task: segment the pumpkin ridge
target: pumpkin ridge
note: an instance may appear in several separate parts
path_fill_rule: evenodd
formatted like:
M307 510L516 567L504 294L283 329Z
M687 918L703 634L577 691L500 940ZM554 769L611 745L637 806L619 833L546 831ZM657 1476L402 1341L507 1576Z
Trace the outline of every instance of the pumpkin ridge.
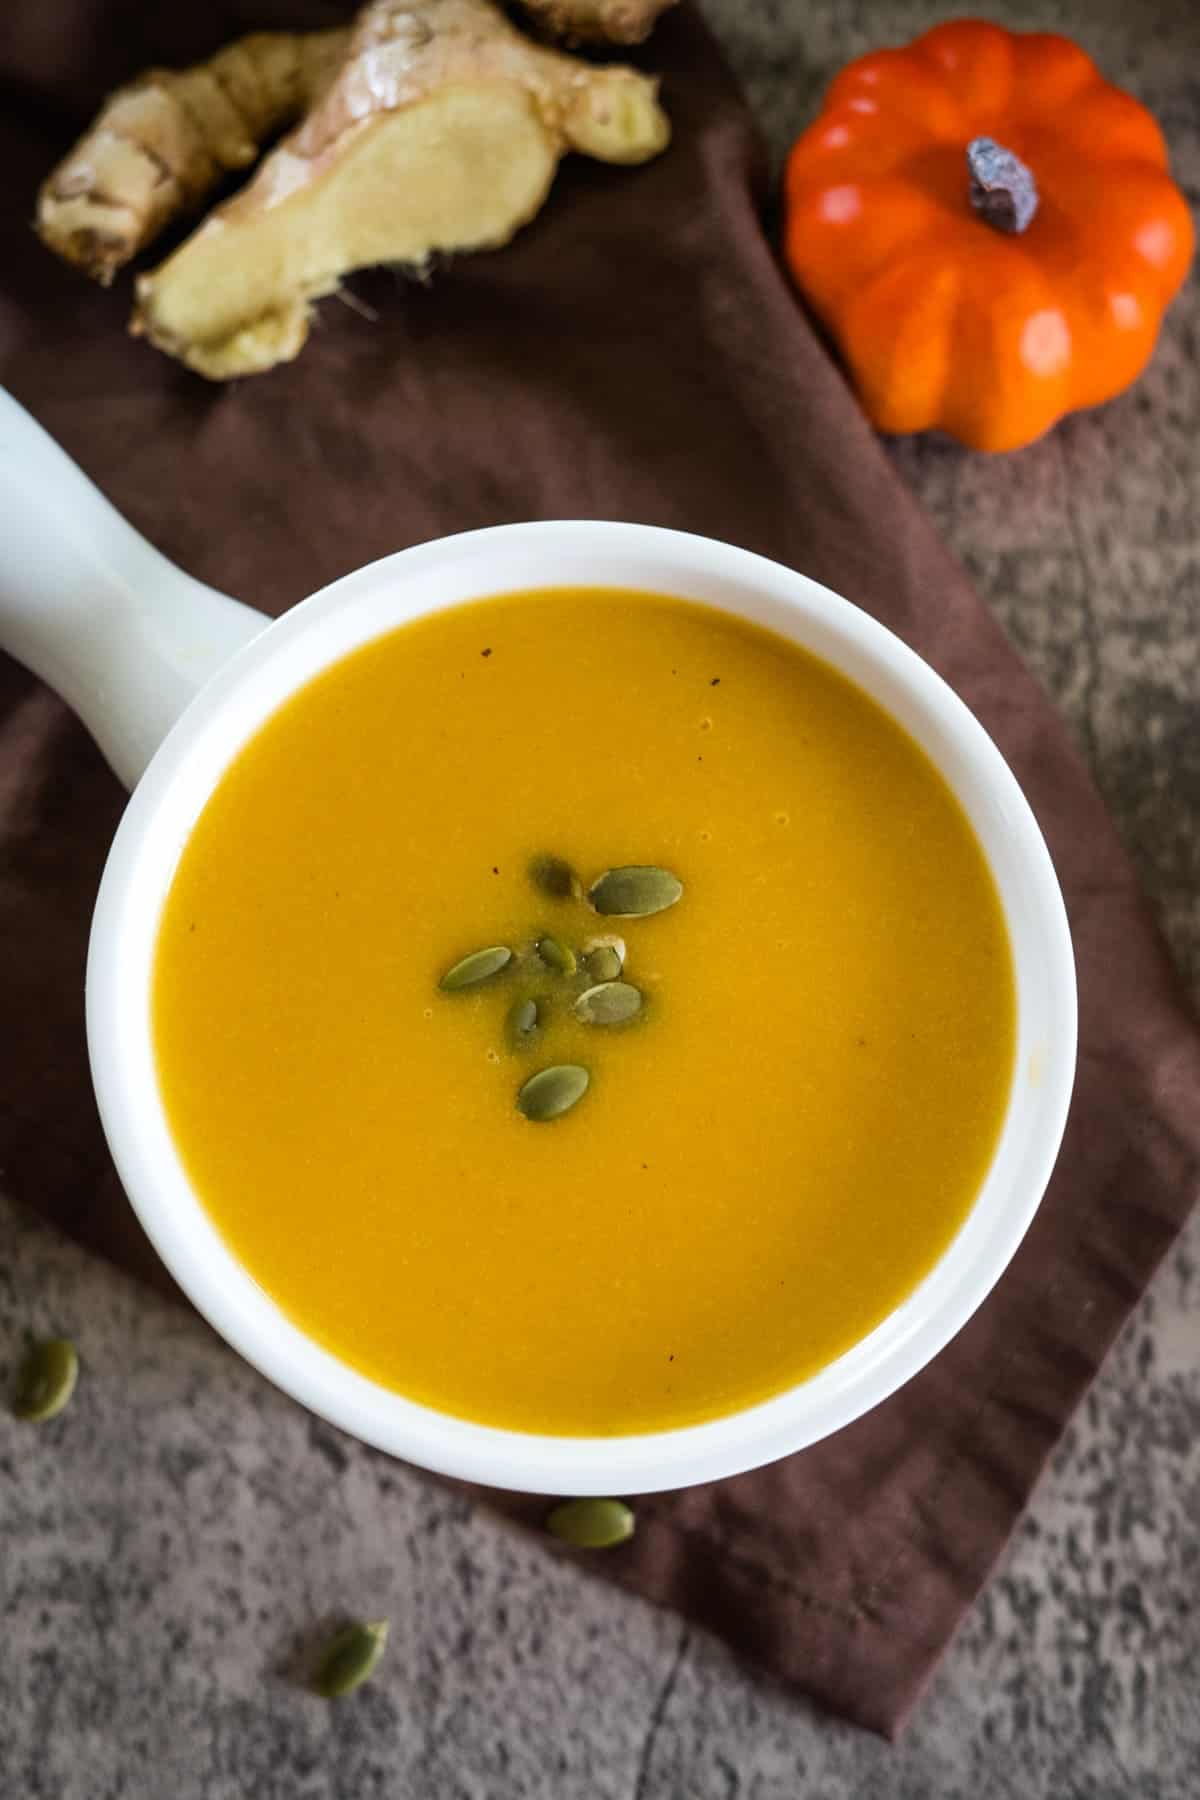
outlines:
M967 117L979 118L988 113L1006 114L1012 102L1016 69L1013 34L1001 27L979 19L949 20L933 27L917 38L909 47L913 59L932 69L941 83L952 91ZM972 93L972 77L984 70L992 79L986 99ZM952 66L937 53L945 47L952 47L960 55L956 66ZM979 131L971 130L968 135L978 135Z
M844 358L864 392L875 395L875 405L889 416L885 429L908 433L934 428L940 423L947 388L952 375L948 357L938 355L939 335L920 330L923 309L927 328L932 313L943 310L949 327L940 337L948 343L961 297L962 278L954 257L944 252L933 231L907 249L902 257L881 265L863 281L845 309L841 337ZM891 325L885 368L873 367L863 347L880 341L871 328L871 315L880 311ZM922 374L917 357L905 344L905 336L918 335L926 366ZM910 283L909 294L896 294Z

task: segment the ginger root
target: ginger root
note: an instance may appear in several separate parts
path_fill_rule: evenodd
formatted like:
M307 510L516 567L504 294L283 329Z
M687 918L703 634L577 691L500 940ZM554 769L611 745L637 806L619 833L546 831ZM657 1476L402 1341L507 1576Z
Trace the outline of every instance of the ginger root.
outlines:
M593 42L632 45L643 41L648 37L661 13L674 4L677 0L520 0L523 9L548 32L571 43Z
M36 229L47 246L104 285L180 211L195 208L227 172L253 164L264 141L305 113L342 58L349 41L349 30L340 29L304 34L256 33L233 42L205 63L183 71L152 69L111 96L88 132L49 177L39 192Z
M562 154L570 148L613 163L639 163L667 145L670 127L656 99L657 82L627 67L598 67L526 40L490 0L372 0L359 16L344 60L298 128L267 156L245 188L214 212L162 265L139 279L133 329L211 380L262 371L297 355L307 336L312 301L335 291L345 272L381 262L423 267L435 253L501 246L541 208Z

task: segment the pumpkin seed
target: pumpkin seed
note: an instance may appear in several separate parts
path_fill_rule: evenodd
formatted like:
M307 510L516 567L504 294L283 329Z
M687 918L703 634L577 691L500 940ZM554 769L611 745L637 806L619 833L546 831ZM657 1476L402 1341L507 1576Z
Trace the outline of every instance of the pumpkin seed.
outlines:
M340 1697L355 1689L370 1677L383 1655L390 1623L384 1620L371 1623L355 1622L337 1634L328 1645L313 1683L316 1692L326 1698Z
M78 1376L78 1358L74 1346L64 1338L41 1342L31 1347L20 1369L14 1401L14 1412L19 1417L36 1423L52 1419L65 1408L73 1394Z
M575 953L558 939L549 935L538 939L536 946L537 954L546 967L556 973L571 976L576 972L577 964Z
M628 1505L618 1500L598 1498L581 1498L563 1502L552 1510L546 1520L547 1529L562 1541L577 1548L590 1549L603 1549L616 1546L632 1537L635 1527L634 1514Z
M648 916L664 910L677 902L684 891L680 880L670 871L652 866L626 866L605 871L589 888L587 898L594 910L605 915L621 917L637 917Z
M536 1000L527 997L517 999L509 1009L506 1022L506 1031L509 1043L516 1048L528 1042L537 1032L539 1025L539 1009Z
M478 985L492 978L503 970L512 961L513 953L508 947L496 945L476 951L464 957L441 976L439 986L445 992L457 991Z
M621 973L623 965L622 955L611 943L597 946L586 953L584 959L587 970L595 983L604 983L614 981Z
M642 1008L642 993L631 984L614 979L591 987L578 997L574 1004L575 1015L584 1023L603 1026L623 1023L633 1018Z
M537 1072L526 1081L518 1092L517 1105L524 1116L535 1123L552 1121L569 1111L586 1093L591 1079L587 1069L577 1064L551 1065Z
M542 853L534 856L528 866L529 878L534 887L549 898L563 900L578 896L581 891L581 885L571 866L563 859L555 855Z

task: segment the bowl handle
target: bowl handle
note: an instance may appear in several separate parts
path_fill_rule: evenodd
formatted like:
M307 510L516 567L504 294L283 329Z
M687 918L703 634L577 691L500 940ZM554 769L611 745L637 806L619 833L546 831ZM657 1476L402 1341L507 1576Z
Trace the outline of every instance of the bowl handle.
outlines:
M0 388L0 646L57 690L84 722L122 783L134 786L163 737L206 678L270 623L267 616L226 596L183 573L135 531L64 452L15 400Z

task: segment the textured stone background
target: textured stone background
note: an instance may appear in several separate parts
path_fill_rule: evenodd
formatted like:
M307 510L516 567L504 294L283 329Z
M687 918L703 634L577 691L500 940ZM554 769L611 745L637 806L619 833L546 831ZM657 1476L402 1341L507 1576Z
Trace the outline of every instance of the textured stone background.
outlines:
M82 1800L368 1800L957 1800L1194 1800L1200 1782L1200 1220L1185 1234L1067 1436L998 1575L961 1634L899 1748L825 1719L736 1664L718 1645L564 1565L462 1501L311 1420L231 1355L194 1316L155 1299L21 1216L0 1197L0 1377L28 1331L68 1331L80 1344L86 1373L72 1411L40 1431L0 1418L0 1797ZM1200 311L1194 284L1174 309L1153 367L1135 392L1008 460L987 460L934 440L895 445L896 460L1071 720L1141 869L1192 991L1200 996ZM709 0L709 12L779 150L842 62L879 42L899 41L958 9L904 0ZM1193 0L990 0L989 15L1018 26L1068 30L1158 113L1192 202L1200 196L1200 16ZM392 1616L390 1655L373 1687L334 1708L309 1697L288 1678L324 1627L347 1611Z

